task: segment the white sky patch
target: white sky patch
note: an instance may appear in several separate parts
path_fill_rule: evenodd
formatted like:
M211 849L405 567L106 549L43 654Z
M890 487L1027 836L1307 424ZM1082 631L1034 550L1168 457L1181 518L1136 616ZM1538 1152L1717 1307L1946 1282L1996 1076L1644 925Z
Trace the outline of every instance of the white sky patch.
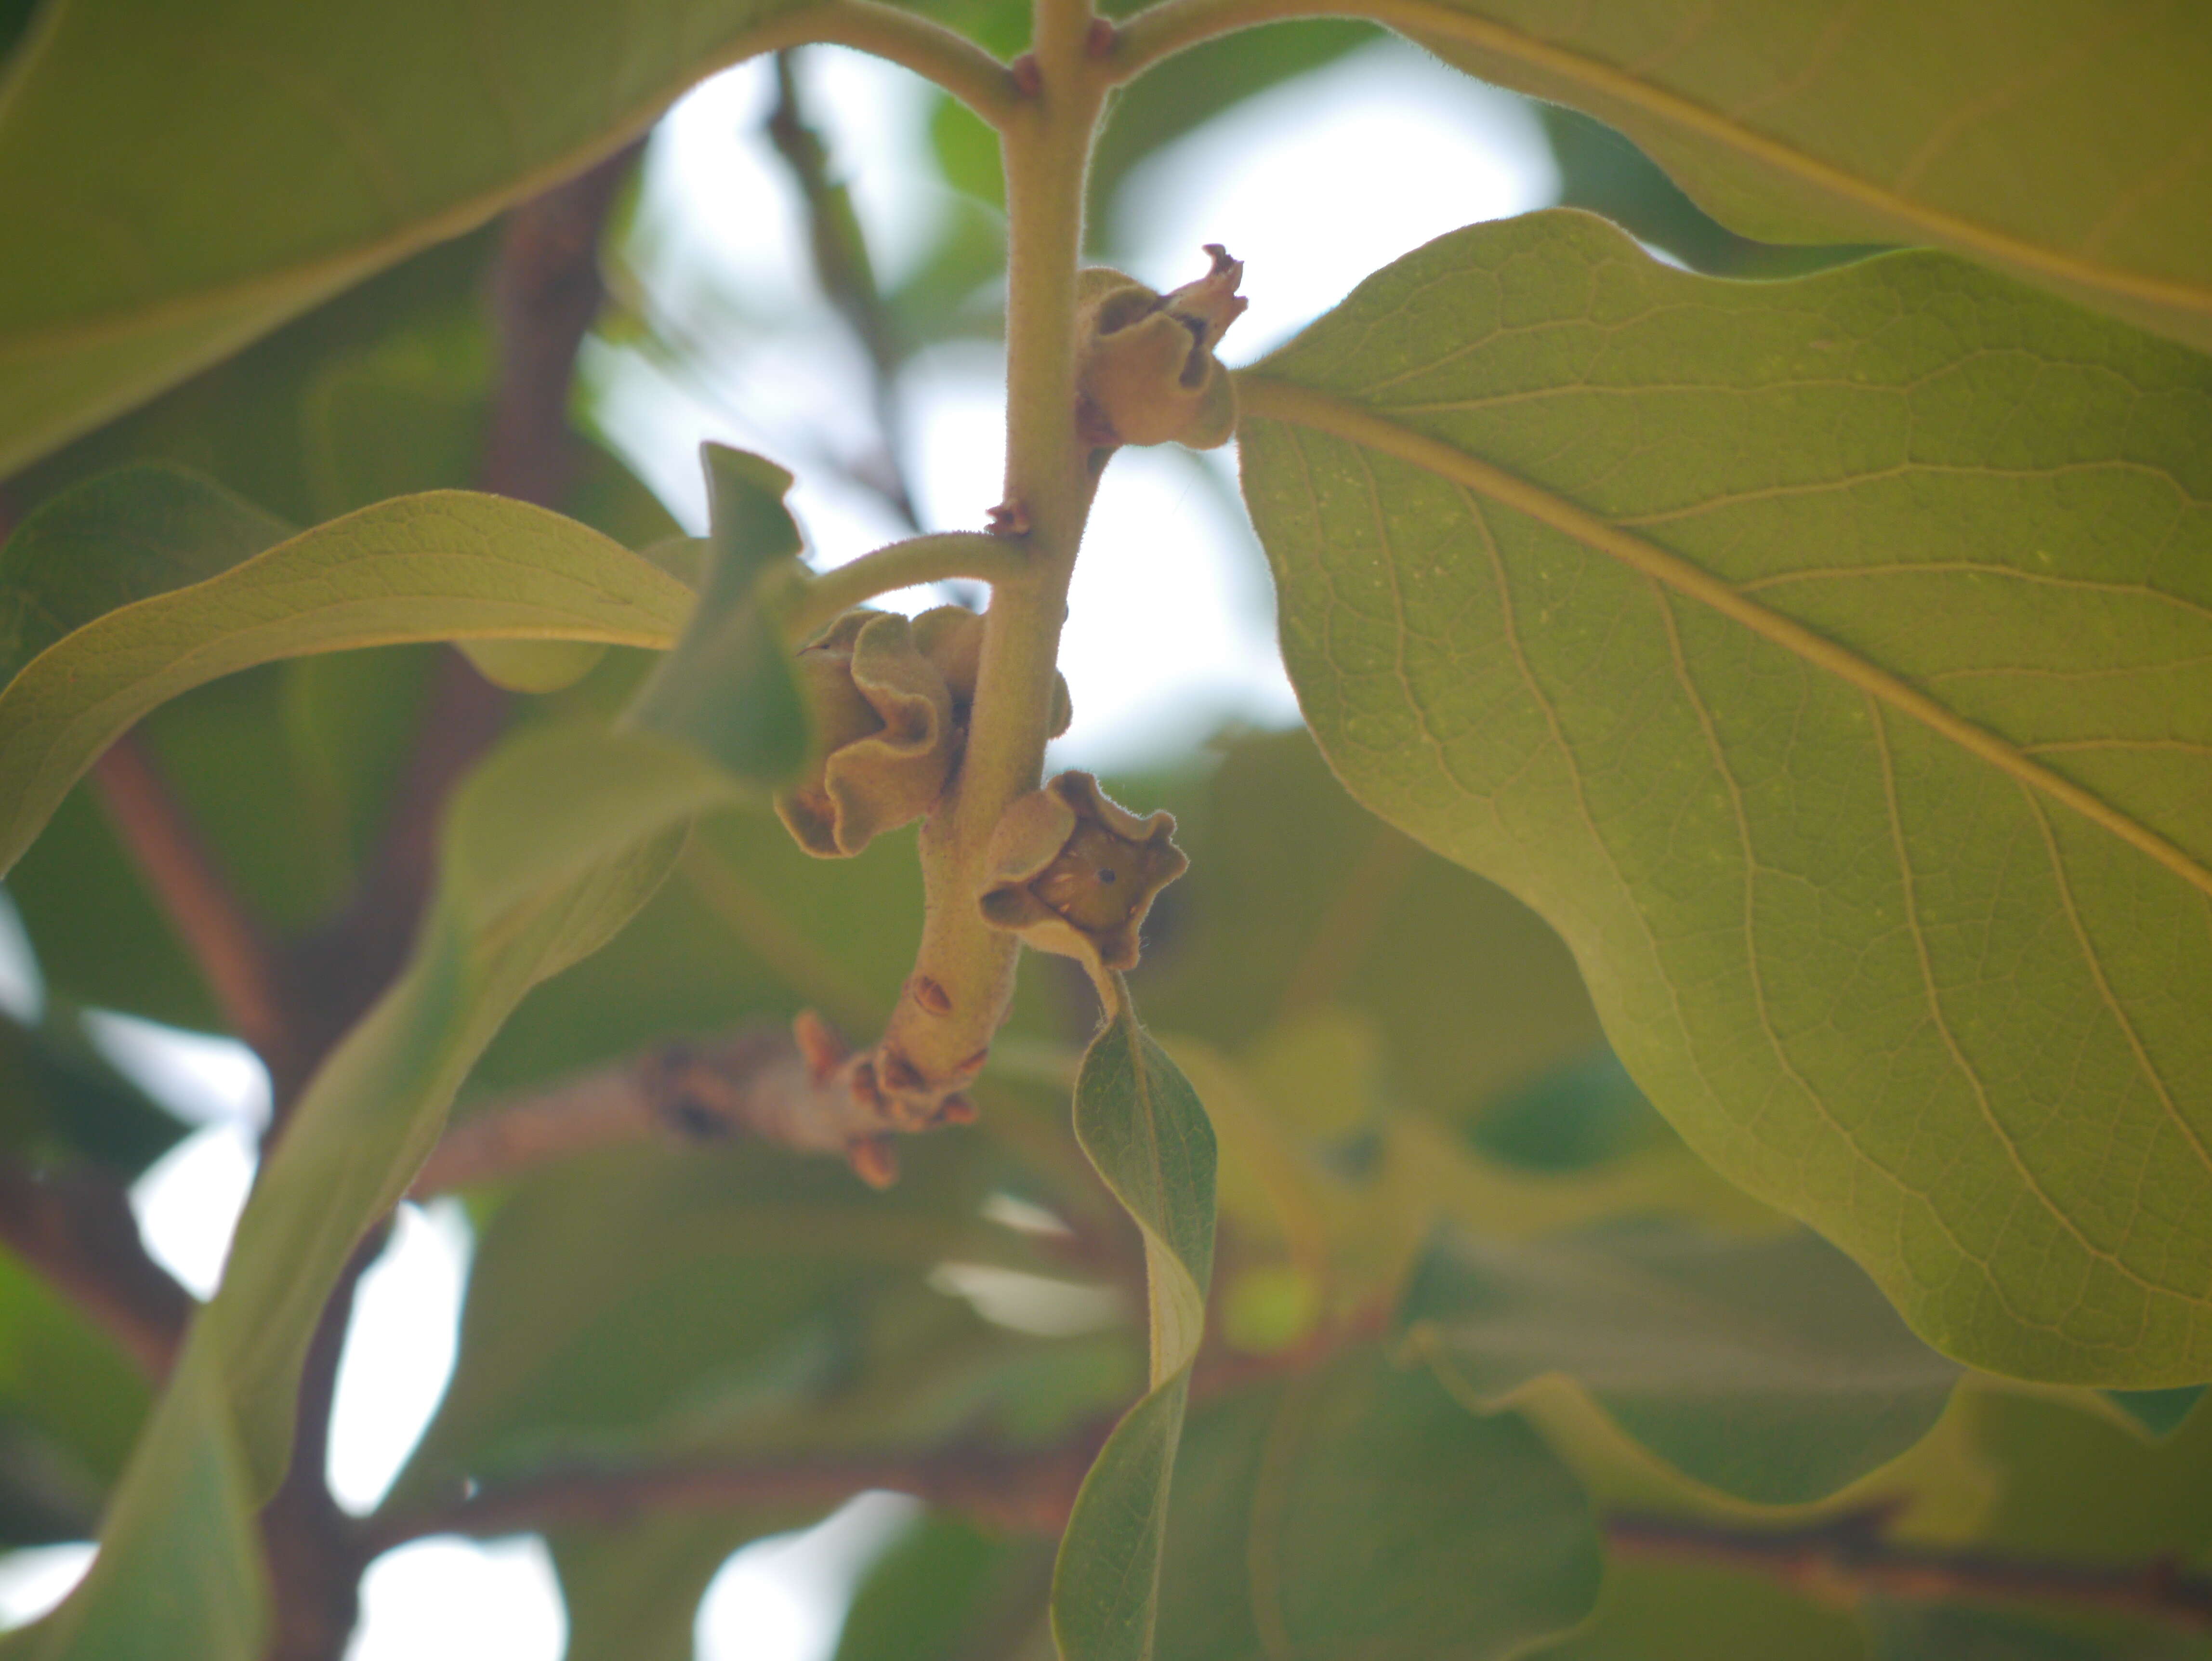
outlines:
M0 1632L29 1624L58 1606L88 1571L97 1552L92 1544L74 1542L17 1549L0 1556Z
M270 1116L271 1095L267 1071L248 1048L234 1040L181 1031L113 1012L88 1011L86 1029L104 1056L157 1101L187 1123L201 1126L142 1174L131 1190L131 1203L149 1253L190 1291L204 1299L212 1296L257 1165L258 1135Z
M550 1553L541 1540L532 1536L483 1542L445 1536L416 1542L389 1552L372 1564L362 1581L361 1621L345 1653L345 1661L560 1661L567 1644L567 1622Z
M1406 42L1387 40L1249 100L1149 159L1132 174L1121 197L1113 238L1140 279L1164 290L1205 274L1204 243L1220 243L1247 265L1243 290L1252 305L1226 336L1222 356L1234 362L1250 362L1335 304L1365 276L1436 237L1468 224L1524 213L1557 200L1559 173L1537 117L1526 100L1475 82Z
M708 1587L696 1627L696 1661L830 1661L854 1587L860 1575L921 1512L912 1499L880 1492L859 1495L813 1529L754 1542L731 1556Z
M940 1293L965 1299L981 1318L1008 1329L1047 1337L1073 1336L1109 1328L1122 1318L1126 1305L1121 1291L1114 1287L1076 1283L988 1264L945 1262L931 1270L927 1283Z
M443 1197L423 1207L401 1206L387 1247L360 1281L337 1381L327 1469L330 1487L339 1505L356 1515L365 1515L380 1502L426 1430L450 1379L457 1355L459 1319L474 1241L465 1212L459 1201Z
M0 888L0 1011L25 1024L35 1023L42 1013L45 1000L44 985L31 945L13 898Z

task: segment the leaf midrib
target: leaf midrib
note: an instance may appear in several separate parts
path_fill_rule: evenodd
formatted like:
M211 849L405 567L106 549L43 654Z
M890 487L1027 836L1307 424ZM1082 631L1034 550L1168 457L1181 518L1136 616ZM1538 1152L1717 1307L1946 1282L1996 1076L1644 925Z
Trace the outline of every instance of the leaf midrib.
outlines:
M2122 840L2207 896L2212 897L2212 869L2139 820L2035 760L2018 745L1967 720L1915 686L1846 647L1765 605L1700 566L1510 472L1337 396L1248 371L1237 377L1238 404L1245 418L1278 419L1390 454L1527 515L1720 613L1817 668L1830 673Z

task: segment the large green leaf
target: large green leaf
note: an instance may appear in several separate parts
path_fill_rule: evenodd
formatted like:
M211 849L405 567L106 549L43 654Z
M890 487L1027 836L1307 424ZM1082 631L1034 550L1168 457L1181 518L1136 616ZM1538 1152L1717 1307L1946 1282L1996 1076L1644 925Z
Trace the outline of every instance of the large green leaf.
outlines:
M262 526L271 544L246 559L245 508L214 487L168 470L146 470L90 482L55 499L16 532L39 550L35 570L68 569L67 553L128 576L130 601L84 622L77 610L59 618L75 629L47 644L30 622L17 625L37 652L0 693L0 871L12 866L73 782L137 718L177 693L237 670L278 658L413 640L481 636L585 640L665 647L692 605L690 592L656 566L572 520L506 499L448 490L392 500L280 541L273 523ZM120 491L132 506L128 525L164 554L128 564L117 552L127 540L107 510ZM204 494L226 506L189 518L173 498ZM30 611L40 611L53 585L40 585ZM158 497L158 511L137 512L141 496Z
M1171 1479L1188 1399L1190 1371L1202 1335L1213 1247L1215 1147L1203 1105L1174 1063L1142 1029L1125 991L1107 1025L1091 1043L1077 1080L1074 1111L1078 1137L1101 1176L1137 1223L1144 1239L1150 1324L1150 1390L1117 1424L1082 1485L1062 1538L1052 1591L1052 1625L1064 1661L1147 1661L1155 1652L1154 1632Z
M1918 1441L1941 1417L1960 1370L1914 1339L1884 1299L1847 1258L1808 1232L1758 1240L1721 1240L1676 1227L1640 1227L1577 1238L1492 1245L1462 1238L1440 1242L1409 1293L1402 1314L1412 1345L1457 1392L1492 1407L1547 1372L1574 1378L1635 1439L1700 1482L1762 1504L1804 1504L1832 1494Z
M0 212L15 246L38 253L9 261L0 288L0 474L228 353L321 298L564 177L639 133L679 91L714 68L817 33L793 0L679 0L645 17L581 0L483 12L416 0L370 8L297 6L283 0L222 0L181 8L135 8L120 0L64 0L48 8L0 85Z
M1427 1377L1392 1368L1372 1349L1352 1349L1316 1372L1243 1391L1193 1413L1179 1470L1162 1596L1159 1653L1183 1661L1473 1661L1520 1654L1535 1640L1572 1626L1589 1611L1599 1589L1598 1534L1583 1494L1567 1470L1516 1415L1480 1418L1462 1414Z
M1766 242L1929 244L1950 249L2203 349L2212 337L2212 152L2202 143L2202 88L2212 76L2212 16L2191 3L2095 4L2093 0L2029 0L1994 20L1981 0L1646 0L1641 4L1562 8L1542 0L1426 0L1380 9L1394 25L1474 74L1594 114L1633 137L1705 208L1734 229Z
M1650 1098L1720 1170L1843 1244L1939 1348L2000 1372L2141 1388L2203 1381L2212 1362L2212 363L1948 259L1899 254L1789 284L1722 283L1656 265L1600 221L1561 212L1453 234L1390 267L1244 383L1244 487L1275 570L1290 672L1331 764L1369 807L1534 905L1574 948L1616 1049Z

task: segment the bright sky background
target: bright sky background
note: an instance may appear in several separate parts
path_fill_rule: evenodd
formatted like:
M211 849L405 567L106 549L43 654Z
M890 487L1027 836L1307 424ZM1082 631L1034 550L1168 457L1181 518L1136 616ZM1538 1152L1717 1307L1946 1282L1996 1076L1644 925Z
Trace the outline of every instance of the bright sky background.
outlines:
M1528 107L1393 41L1250 101L1148 162L1109 240L1132 273L1165 289L1202 272L1201 244L1219 240L1246 263L1250 308L1227 338L1224 357L1242 363L1291 336L1374 269L1451 228L1545 206L1558 189L1549 153ZM759 131L773 95L769 65L755 61L708 81L677 106L649 150L641 233L654 242L653 293L676 315L714 314L714 295L738 295L747 316L700 331L710 353L700 384L679 385L637 354L595 345L587 363L606 431L688 525L704 525L696 446L708 437L767 451L800 475L793 500L821 565L837 564L901 532L883 506L782 441L795 419L851 452L872 439L860 359L808 287L799 204ZM1233 500L1231 452L1198 459L1171 447L1117 456L1102 490L1074 586L1062 656L1077 714L1052 763L1109 769L1239 720L1283 726L1297 717L1274 647L1271 596L1263 560ZM330 1459L333 1489L349 1509L373 1508L427 1424L451 1367L471 1235L458 1202L404 1208L387 1252L362 1283L339 1384ZM96 1035L109 1055L198 1129L137 1183L133 1202L151 1251L196 1293L210 1292L252 1175L254 1140L269 1109L266 1076L242 1046L103 1016ZM542 1543L428 1541L390 1555L370 1570L351 1661L558 1661L566 1627ZM734 1555L711 1586L700 1616L700 1661L828 1661L853 1581L913 1512L909 1501L868 1495L808 1534L757 1542ZM853 192L880 271L893 279L917 257L949 202L927 158L927 93L906 73L842 50L818 50L803 59L811 109ZM926 355L897 389L913 441L907 463L929 528L979 527L999 491L1003 432L997 350L972 348ZM0 1627L21 1623L58 1600L88 1562L89 1548L65 1546L0 1557ZM39 994L12 912L0 895L0 1007L27 1013Z

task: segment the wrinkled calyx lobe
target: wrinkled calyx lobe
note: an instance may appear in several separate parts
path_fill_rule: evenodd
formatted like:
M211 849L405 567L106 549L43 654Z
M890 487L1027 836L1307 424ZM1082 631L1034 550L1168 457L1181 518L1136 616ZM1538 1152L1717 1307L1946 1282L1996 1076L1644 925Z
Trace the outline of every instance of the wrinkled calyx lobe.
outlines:
M1079 429L1084 440L1096 447L1178 441L1194 448L1214 447L1225 441L1234 429L1236 417L1233 380L1213 353L1223 334L1249 304L1237 291L1244 269L1218 245L1206 245L1212 265L1206 276L1163 295L1116 271L1094 267L1079 274Z

